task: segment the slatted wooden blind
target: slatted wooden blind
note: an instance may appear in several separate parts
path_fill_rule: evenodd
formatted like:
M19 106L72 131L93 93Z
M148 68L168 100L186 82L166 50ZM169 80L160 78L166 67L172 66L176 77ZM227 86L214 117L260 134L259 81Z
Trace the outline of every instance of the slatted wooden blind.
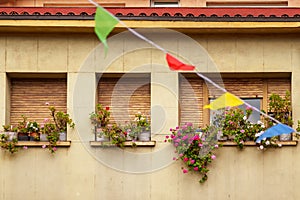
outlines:
M98 84L98 102L104 106L109 106L111 113L111 122L115 122L119 124L124 124L124 123L134 119L136 113L140 112L146 116L150 122L150 113L151 101L150 92L151 94L150 85L150 75L137 76L124 76L120 75L119 77L112 77L102 76Z
M274 93L280 95L282 97L284 97L286 95L286 91L291 91L291 82L290 78L283 78L279 79L267 79L268 100L272 93Z
M197 76L189 75L180 75L179 84L180 103L179 107L180 111L180 125L182 125L187 122L189 122L193 123L195 127L202 126L203 124L203 80Z
M225 78L227 79L223 79L223 85L227 91L241 98L262 98L263 96L263 83L264 85L263 79L247 78ZM220 92L217 89L210 86L209 89L209 98L214 98L219 96ZM220 81L218 81L218 84L220 84ZM222 92L221 92L222 95L224 93ZM214 95L217 94L219 94L218 95Z
M11 78L11 114L10 118L11 124L16 124L22 120L21 115L25 115L31 121L35 121L41 123L46 118L50 118L50 112L47 105L44 103L48 102L56 107L58 111L66 111L67 93L67 84L66 79L48 78L43 78L39 79L35 78L32 79L28 78L24 79L18 78Z

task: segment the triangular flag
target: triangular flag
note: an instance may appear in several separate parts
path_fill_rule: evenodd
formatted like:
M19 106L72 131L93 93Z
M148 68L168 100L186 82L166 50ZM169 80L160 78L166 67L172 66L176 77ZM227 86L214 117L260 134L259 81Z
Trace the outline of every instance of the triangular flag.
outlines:
M231 107L238 106L244 104L244 102L234 95L228 92L226 92L218 98L216 99L208 105L205 105L204 108L210 108L211 110L215 110L227 107Z
M170 69L173 70L181 70L190 71L195 69L195 66L185 64L181 62L174 57L167 53L166 55L166 59Z
M271 127L265 131L264 132L264 133L257 138L256 143L258 143L262 140L266 138L271 138L269 137L277 136L283 134L288 134L294 132L294 129L284 124L278 124L276 125Z
M117 23L118 23L118 19L113 16L107 11L103 8L101 7L97 7L95 18L95 32L98 37L104 45L106 50L108 48L106 40L107 37L114 28Z

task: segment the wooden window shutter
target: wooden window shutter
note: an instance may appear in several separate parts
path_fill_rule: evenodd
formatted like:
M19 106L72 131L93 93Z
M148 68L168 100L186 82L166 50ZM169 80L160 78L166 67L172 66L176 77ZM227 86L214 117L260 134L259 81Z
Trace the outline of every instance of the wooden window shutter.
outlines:
M286 91L291 91L291 82L290 78L280 78L282 79L276 78L278 79L267 79L268 95L268 101L269 99L269 98L272 94L273 93L277 94L282 97L284 97L286 95Z
M98 103L99 103L106 107L110 107L111 115L111 123L115 122L118 124L124 124L124 123L134 119L136 113L139 112L147 116L147 117L150 122L151 95L150 97L151 90L150 81L150 74L146 74L124 75L122 74L116 77L115 73L112 77L108 75L106 76L102 76L98 84Z
M58 111L62 111L66 112L67 94L67 83L66 79L56 78L11 78L11 109L10 122L15 125L22 120L21 115L25 115L30 121L35 121L39 123L43 122L45 118L50 118L50 112L47 105L44 103L48 102L56 107Z
M203 124L203 85L204 81L200 78L198 76L187 74L181 74L179 80L179 91L180 99L179 103L180 103L179 107L180 111L180 125L182 125L187 122L191 122L196 127L202 126Z

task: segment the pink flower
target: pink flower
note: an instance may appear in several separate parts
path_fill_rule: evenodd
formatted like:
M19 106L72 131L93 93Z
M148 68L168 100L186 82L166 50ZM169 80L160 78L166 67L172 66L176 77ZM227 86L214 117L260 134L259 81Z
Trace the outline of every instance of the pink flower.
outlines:
M171 137L171 139L175 138L175 135L172 134Z
M167 140L164 140L164 142L167 142Z
M211 159L215 160L217 158L215 157L217 156L213 155L212 154Z
M177 130L180 128L177 126L176 129Z
M252 110L252 109L249 105L248 107L247 105L246 110Z
M194 164L195 162L195 160L190 160L190 164Z
M194 140L199 140L199 138L200 140L199 135L195 135L193 139Z
M171 129L170 127L170 131L173 131L172 127Z
M181 140L179 138L174 141L177 143L179 143Z
M44 118L43 122L45 123L49 122L49 118Z
M51 104L48 102L45 103L46 107L47 106Z
M178 143L175 143L174 146L177 147L178 145Z
M181 138L184 140L188 139L188 136L186 135Z
M219 147L217 143L214 147L217 148Z
M45 149L46 147L45 143L43 146L42 144L42 148Z
M27 146L23 146L23 149L27 150L29 148Z
M187 169L183 169L183 173L188 173L188 170Z
M169 137L169 135L164 136L168 139Z
M180 152L179 157L182 157L183 155L183 153L181 153Z
M188 122L187 121L186 126L190 126L190 127L194 125L190 122Z
M53 147L53 151L56 151L58 149L55 147Z
M184 157L183 161L186 162L188 161L188 158L186 157Z
M198 171L200 169L198 167L194 167L194 171Z
M173 160L177 160L177 158L175 157L173 157Z
M234 123L232 121L228 121L230 122L228 123L232 125Z
M246 131L242 129L242 130L239 131L242 133L244 133Z
M198 146L201 147L204 145L201 143L199 143Z

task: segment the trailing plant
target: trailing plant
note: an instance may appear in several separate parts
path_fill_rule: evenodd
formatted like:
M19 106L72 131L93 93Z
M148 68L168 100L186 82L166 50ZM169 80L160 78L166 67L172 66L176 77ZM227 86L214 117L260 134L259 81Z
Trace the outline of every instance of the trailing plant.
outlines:
M216 159L216 155L213 153L214 149L218 148L218 144L216 142L216 138L215 138L217 130L213 127L208 127L204 129L202 133L198 131L193 127L192 123L187 123L181 127L177 127L174 129L171 128L170 130L172 133L171 135L167 135L165 141L171 142L174 146L178 155L174 160L182 160L186 167L182 167L182 172L187 174L190 170L201 174L200 183L204 183L208 178L207 174L209 171L208 166L212 161Z
M1 148L6 150L12 154L17 152L18 151L18 147L16 146L17 142L18 142L16 138L13 138L12 141L8 141L8 135L4 134L0 134L0 144Z

